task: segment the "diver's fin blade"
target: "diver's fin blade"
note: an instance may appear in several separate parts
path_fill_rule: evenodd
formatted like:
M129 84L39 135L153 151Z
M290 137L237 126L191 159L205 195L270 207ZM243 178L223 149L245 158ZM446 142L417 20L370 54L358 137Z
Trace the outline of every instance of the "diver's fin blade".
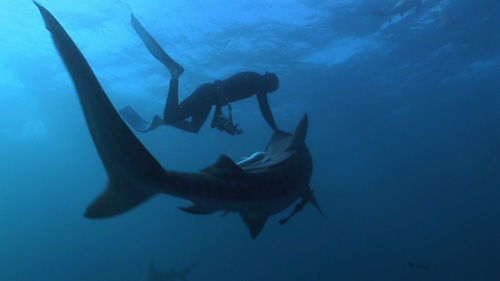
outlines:
M167 67L174 77L174 73L178 78L184 71L183 67L173 60L161 47L158 43L146 30L133 14L131 14L131 23L134 29L150 52L156 59Z
M123 108L119 111L124 120L133 128L138 131L144 133L154 129L159 126L163 124L163 120L158 116L156 114L153 120L153 123L150 123L144 120L132 107L127 105L127 106Z
M211 208L198 204L194 203L190 206L186 207L177 207L182 211L183 211L187 213L194 214L202 215L207 214L211 214L218 210Z
M257 237L263 228L267 219L267 217L262 217L254 218L241 215L242 218L245 224L248 228L250 230L251 238L254 239Z
M305 139L307 134L308 126L308 118L307 114L304 114L301 120L297 126L293 135L293 137L289 146L286 150L287 151L293 151L298 149L304 145Z

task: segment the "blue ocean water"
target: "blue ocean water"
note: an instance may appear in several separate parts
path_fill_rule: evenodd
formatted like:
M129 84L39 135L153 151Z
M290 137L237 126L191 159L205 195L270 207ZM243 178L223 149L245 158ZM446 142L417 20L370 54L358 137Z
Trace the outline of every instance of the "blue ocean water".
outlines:
M187 97L199 84L226 78L239 71L276 72L280 79L280 89L268 96L278 127L292 132L303 113L309 113L310 124L307 140L315 166L310 184L327 218L326 220L310 205L283 226L277 222L294 208L270 218L259 237L253 241L239 216L234 214L198 216L183 213L176 208L190 203L163 194L120 216L95 221L82 217L87 206L106 187L107 177L90 137L74 87L34 4L26 0L1 0L0 5L0 243L0 281L39 280L61 281L142 280L152 259L159 271L180 270L198 259L187 280L309 280L500 280L500 98L499 94L500 38L500 0L423 0L420 8L390 17L376 15L399 2L395 0L336 1L250 0L229 1L39 0L67 30L89 62L116 108L131 104L145 118L162 112L168 88L169 72L151 56L130 26L130 12L134 13L168 53L186 69L180 80L180 99ZM220 154L226 154L236 161L264 149L272 132L261 116L255 97L233 104L233 118L245 130L242 136L228 136L205 124L197 135L166 126L138 137L166 169L193 172L213 163Z

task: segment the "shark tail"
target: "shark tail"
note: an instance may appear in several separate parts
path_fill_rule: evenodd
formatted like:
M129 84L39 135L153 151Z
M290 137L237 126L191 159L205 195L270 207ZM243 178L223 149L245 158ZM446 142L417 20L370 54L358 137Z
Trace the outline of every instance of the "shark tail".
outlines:
M196 260L194 261L184 269L179 272L178 275L179 279L181 279L183 281L187 281L187 276L189 272L190 272L192 268L198 261L199 260Z
M87 209L84 215L85 217L94 219L99 218L104 218L120 214L127 211L149 199L151 197L157 193L146 192L138 187L122 181L112 181L109 182L107 187L101 195L95 199Z
M165 183L168 174L137 138L122 119L113 106L86 60L76 45L53 15L42 6L34 2L40 11L46 27L51 34L56 47L72 79L78 95L90 133L109 178L109 183L107 188L91 205L84 216L90 218L101 218L120 214L140 204L158 192L155 188Z

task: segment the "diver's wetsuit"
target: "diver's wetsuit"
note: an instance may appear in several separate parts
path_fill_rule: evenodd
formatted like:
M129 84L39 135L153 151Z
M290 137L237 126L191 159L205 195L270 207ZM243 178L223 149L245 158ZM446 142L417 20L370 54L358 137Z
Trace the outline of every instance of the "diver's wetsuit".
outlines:
M170 79L170 86L163 116L164 123L190 132L197 133L207 118L214 104L216 107L212 123L212 127L219 127L222 131L223 124L218 124L218 118L223 117L221 108L233 102L238 101L256 95L258 100L260 109L263 116L269 125L274 131L278 130L271 112L268 101L266 89L268 84L263 75L253 72L240 72L224 80L218 80L213 83L207 83L200 86L189 96L179 104L178 101L178 79ZM238 131L234 132L227 131L231 134L238 133ZM192 117L191 122L185 119Z
M232 120L230 103L256 95L262 115L271 128L276 132L280 132L275 123L267 98L267 94L276 90L280 86L276 74L266 72L263 76L254 72L244 72L238 73L224 80L218 80L213 83L207 83L200 86L189 96L179 104L178 97L179 76L183 73L184 69L167 54L136 19L132 14L132 25L152 55L167 67L171 73L171 77L168 96L166 102L163 118L155 115L152 124L144 120L129 106L119 111L127 122L138 131L145 132L152 130L161 125L170 125L196 134L208 117L213 105L217 106L211 126L232 134L241 134L242 130L237 128L238 124L234 125ZM222 106L229 106L229 116L227 119L222 113ZM191 117L190 121L186 120Z

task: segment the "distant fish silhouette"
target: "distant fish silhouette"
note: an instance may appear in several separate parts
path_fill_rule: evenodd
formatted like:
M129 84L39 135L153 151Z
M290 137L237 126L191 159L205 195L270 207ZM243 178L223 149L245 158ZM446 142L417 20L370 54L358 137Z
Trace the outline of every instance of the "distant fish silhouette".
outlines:
M386 9L380 10L372 10L371 13L373 15L386 17L388 19L388 23L392 21L392 17L399 14L400 16L404 16L405 13L410 10L414 8L418 11L420 9L422 2L422 0L400 0L390 7Z
M168 272L157 272L154 265L154 262L152 261L149 268L149 272L144 277L141 281L173 281L178 280L187 281L187 274L190 272L191 268L195 265L197 261L192 262L191 264L181 271L179 272L172 271Z
M423 270L429 270L430 268L429 266L421 264L416 264L413 262L409 262L408 264L409 268L415 268Z

